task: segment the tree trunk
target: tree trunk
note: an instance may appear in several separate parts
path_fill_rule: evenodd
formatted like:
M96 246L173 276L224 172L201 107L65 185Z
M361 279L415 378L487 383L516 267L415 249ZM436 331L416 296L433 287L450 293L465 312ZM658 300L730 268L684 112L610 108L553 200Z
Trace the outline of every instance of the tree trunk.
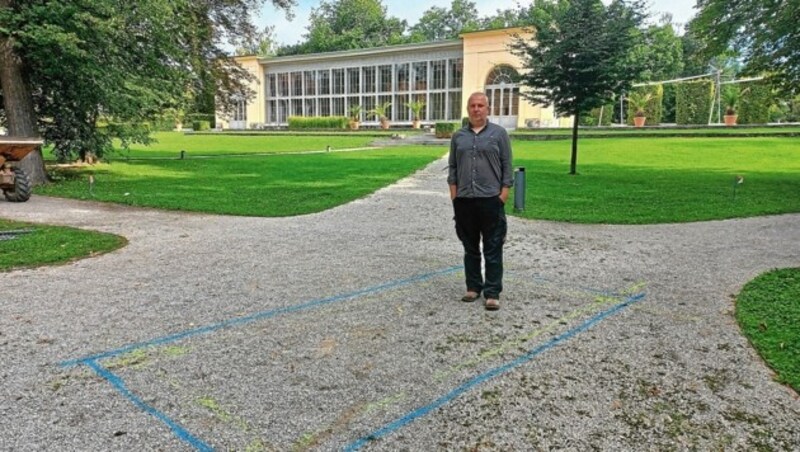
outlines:
M572 144L571 155L570 170L569 175L576 175L577 153L578 133L578 129L580 112L576 111L574 114L574 119L572 131Z
M30 91L23 77L22 62L14 51L12 39L0 35L0 87L3 93L3 106L7 122L9 135L20 137L38 137L36 125L36 116ZM44 183L47 179L40 147L23 159L19 166L26 172L31 182L35 185ZM10 8L12 0L0 0L0 9Z

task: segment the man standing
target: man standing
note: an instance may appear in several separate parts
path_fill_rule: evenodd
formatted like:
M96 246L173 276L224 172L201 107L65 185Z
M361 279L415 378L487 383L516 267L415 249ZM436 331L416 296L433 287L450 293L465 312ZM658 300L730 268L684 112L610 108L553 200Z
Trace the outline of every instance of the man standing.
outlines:
M461 301L474 302L483 292L486 310L499 310L499 297L502 290L502 277L503 273L502 250L507 229L504 207L512 181L512 155L509 138L505 129L488 121L489 106L487 96L480 91L469 96L468 105L469 124L456 132L452 137L449 158L449 169L448 182L455 213L456 233L464 248L464 261L467 290ZM483 256L485 263L485 281L481 271L481 238L483 245Z

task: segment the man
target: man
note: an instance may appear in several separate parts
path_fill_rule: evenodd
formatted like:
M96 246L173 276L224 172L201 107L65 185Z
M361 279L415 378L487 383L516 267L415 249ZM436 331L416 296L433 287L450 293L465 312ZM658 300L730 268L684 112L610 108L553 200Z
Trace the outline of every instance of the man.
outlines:
M509 138L505 129L488 121L489 106L487 96L480 91L469 96L468 106L469 124L456 132L452 137L449 157L449 169L448 182L455 213L456 232L464 248L464 261L467 290L461 301L474 302L483 292L486 310L497 310L502 289L502 250L507 228L504 206L509 194L509 189L512 184L512 155ZM481 272L481 239L483 244L483 256L485 263L485 281Z

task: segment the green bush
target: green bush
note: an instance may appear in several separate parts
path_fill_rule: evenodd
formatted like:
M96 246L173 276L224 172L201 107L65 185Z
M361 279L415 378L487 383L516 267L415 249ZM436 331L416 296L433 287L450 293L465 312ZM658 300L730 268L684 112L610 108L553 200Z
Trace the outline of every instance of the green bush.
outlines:
M579 124L582 126L610 126L614 112L614 103L610 103L599 108L596 108L585 114L581 115ZM602 111L602 118L600 117Z
M210 129L210 125L209 121L205 121L197 120L196 121L192 121L192 129L195 131L203 131L208 130Z
M664 93L663 86L659 84L649 86L637 87L634 91L643 95L649 94L650 98L647 102L644 108L644 112L646 119L645 125L657 125L661 123L663 109L662 105ZM626 121L628 125L633 125L634 112L630 110L627 116Z
M342 116L318 117L310 117L290 116L288 119L288 127L290 130L301 129L344 129L348 127L349 118Z
M189 114L186 114L184 118L184 123L190 123L194 124L195 121L205 121L209 123L210 127L216 127L216 120L215 115L211 114L193 113Z
M678 83L675 88L676 92L676 124L708 124L709 114L714 96L714 87L713 82L707 80Z
M737 124L764 124L769 122L770 107L774 104L771 88L766 84L761 82L742 83L741 90L741 97L739 104Z
M465 127L469 125L470 124L469 119L469 117L462 117L461 123L461 127Z
M450 138L457 129L459 124L452 122L435 122L435 136L438 138Z

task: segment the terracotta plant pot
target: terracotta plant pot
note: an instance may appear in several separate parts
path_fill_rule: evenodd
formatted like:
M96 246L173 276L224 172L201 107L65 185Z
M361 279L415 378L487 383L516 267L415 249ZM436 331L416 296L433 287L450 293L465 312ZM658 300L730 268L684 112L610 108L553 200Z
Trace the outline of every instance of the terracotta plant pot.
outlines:
M350 120L349 125L350 130L358 130L360 126L360 123L357 121L351 121Z
M634 123L635 127L643 127L646 121L646 117L642 116L635 116L634 119Z
M380 121L380 125L382 129L389 129L390 125L389 121L387 119L383 119Z
M415 129L419 129L420 127L420 120L414 120L412 123L412 127Z
M724 122L726 126L734 126L738 123L737 122L738 115L735 114L731 115L726 115L728 114L724 115Z

